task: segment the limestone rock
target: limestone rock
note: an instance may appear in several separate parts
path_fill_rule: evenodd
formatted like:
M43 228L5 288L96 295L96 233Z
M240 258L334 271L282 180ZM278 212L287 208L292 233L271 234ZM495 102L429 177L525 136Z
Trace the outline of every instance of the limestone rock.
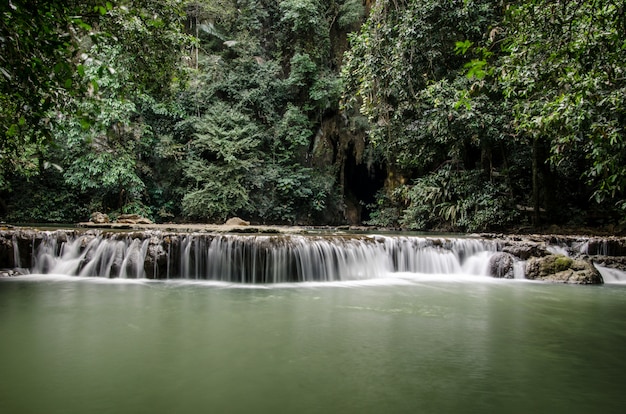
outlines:
M246 221L238 217L234 217L229 219L225 222L225 225L230 226L249 226L251 222L247 221Z
M623 238L610 237L606 238L590 238L585 249L587 254L591 255L614 256L619 256L623 257L626 256L626 240Z
M511 254L502 252L498 252L491 257L489 261L489 273L492 277L499 278L503 278L510 279L514 278L514 258Z
M90 221L96 224L103 224L111 222L108 216L109 215L99 212L93 212L90 217Z
M616 256L618 257L610 256L584 256L595 264L606 267L616 269L622 271L626 271L626 257L622 256Z
M527 261L525 270L526 278L530 279L561 283L576 284L602 284L603 280L598 270L589 261L578 259L574 259L561 255L549 255L544 257L532 257Z
M532 257L540 257L545 256L549 254L543 244L527 241L507 245L502 248L502 251L510 254L522 260L526 260Z
M116 223L127 224L152 224L154 223L150 220L137 214L122 214L117 218Z

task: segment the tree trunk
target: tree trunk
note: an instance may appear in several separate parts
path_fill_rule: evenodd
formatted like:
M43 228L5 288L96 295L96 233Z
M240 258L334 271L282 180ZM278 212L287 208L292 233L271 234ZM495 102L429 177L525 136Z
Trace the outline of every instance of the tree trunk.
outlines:
M535 228L539 225L540 219L540 204L539 181L539 143L538 138L534 137L532 144L532 199L533 207L532 224Z

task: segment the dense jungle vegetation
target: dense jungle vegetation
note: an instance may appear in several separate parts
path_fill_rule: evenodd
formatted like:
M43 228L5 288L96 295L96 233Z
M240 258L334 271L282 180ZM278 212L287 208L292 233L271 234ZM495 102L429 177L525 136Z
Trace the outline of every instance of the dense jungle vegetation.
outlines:
M9 222L74 222L87 220L91 212L140 214L156 221L222 221L235 214L258 223L321 224L366 224L422 230L469 231L516 229L525 226L622 226L626 218L626 0L565 1L553 0L136 0L110 1L10 0L0 5L0 219Z

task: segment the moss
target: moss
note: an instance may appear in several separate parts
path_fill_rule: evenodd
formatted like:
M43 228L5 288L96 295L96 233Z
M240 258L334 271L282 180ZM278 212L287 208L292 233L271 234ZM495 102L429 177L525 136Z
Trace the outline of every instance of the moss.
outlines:
M564 256L560 255L555 257L554 262L554 270L555 271L551 273L554 273L566 270L571 268L573 261L571 258Z
M541 260L539 266L539 271L541 276L543 277L561 272L570 269L572 265L573 261L572 259L562 255L550 255Z

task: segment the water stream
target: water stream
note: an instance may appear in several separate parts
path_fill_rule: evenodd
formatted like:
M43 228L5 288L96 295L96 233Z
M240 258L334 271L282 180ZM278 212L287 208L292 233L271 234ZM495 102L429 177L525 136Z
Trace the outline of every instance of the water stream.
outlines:
M182 235L174 242L167 243L167 251L163 247L164 239L156 237L143 239L82 235L59 244L56 236L45 237L39 245L33 258L32 272L70 275L130 278L177 278L214 280L243 283L270 283L359 280L381 278L395 272L487 275L490 256L497 251L497 243L475 239L431 239L415 237L353 236L310 236L288 235L275 236L207 235ZM150 245L159 247L162 266L157 265L160 257L150 256ZM146 272L146 262L153 264Z
M38 275L0 279L0 413L126 414L185 413L477 413L623 413L626 363L620 352L626 343L626 286L569 286L461 275L446 278L433 274L401 273L387 279L253 285L201 280L107 279L103 278Z
M474 238L390 236L374 235L266 235L162 234L157 232L139 235L118 233L88 234L62 234L61 238L58 232L44 232L33 246L30 272L37 274L56 274L111 278L208 280L250 284L302 282L325 282L390 278L396 273L488 276L494 273L492 259L501 249L501 242ZM555 244L546 246L546 250L553 254L587 253L588 244L581 243L570 246ZM598 266L607 283L626 283L626 272L614 269ZM509 277L523 280L525 261L515 258ZM15 239L13 253L17 264L21 258Z
M601 266L605 286L569 286L524 280L524 261L515 260L512 280L489 277L489 260L502 249L498 241L469 238L386 236L351 236L156 234L138 238L131 234L62 234L52 232L37 236L25 255L16 239L10 239L14 262L31 270L28 276L0 278L0 413L93 413L354 413L619 413L623 412L626 363L620 352L626 344L626 278L623 271ZM548 246L553 253L571 254L571 246Z

